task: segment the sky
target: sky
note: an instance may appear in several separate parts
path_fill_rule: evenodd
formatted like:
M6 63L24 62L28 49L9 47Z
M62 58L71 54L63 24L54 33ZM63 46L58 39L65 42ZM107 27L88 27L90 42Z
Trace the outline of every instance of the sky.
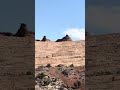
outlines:
M116 33L120 33L120 24L119 26L120 20L120 0L86 0L86 20L85 18L86 22L85 20L86 24L86 31L91 33L94 34L105 34Z
M20 25L20 23L26 23L28 27L29 30L31 31L35 31L35 4L34 0L0 0L0 32L9 32L16 33Z
M35 38L37 39L41 39L44 37L42 36L47 36L50 40L55 41L58 39L60 39L67 34L74 40L81 40L85 39L85 0L35 0Z

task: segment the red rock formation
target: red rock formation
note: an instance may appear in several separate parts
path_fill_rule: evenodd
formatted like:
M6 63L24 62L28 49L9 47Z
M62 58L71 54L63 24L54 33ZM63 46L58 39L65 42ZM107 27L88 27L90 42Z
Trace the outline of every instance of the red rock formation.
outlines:
M72 41L72 40L67 34L66 36L62 38L62 41Z
M47 38L45 35L42 40L40 40L45 42L46 41L51 41L48 39Z
M67 41L72 41L72 39L67 35L61 39L59 39L55 42Z
M27 25L23 23L21 23L21 25L16 34L14 35L16 36L23 37L27 35L28 34Z

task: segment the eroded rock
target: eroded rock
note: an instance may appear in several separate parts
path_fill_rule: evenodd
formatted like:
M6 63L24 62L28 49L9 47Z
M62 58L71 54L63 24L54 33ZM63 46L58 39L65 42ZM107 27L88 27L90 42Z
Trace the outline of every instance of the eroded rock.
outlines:
M46 41L51 41L48 39L47 38L45 35L42 40L40 40L45 42Z
M20 27L15 35L16 36L23 37L27 35L28 33L27 25L23 23L21 23Z
M67 41L72 41L72 39L68 36L70 35L67 35L61 39L59 39L55 42Z

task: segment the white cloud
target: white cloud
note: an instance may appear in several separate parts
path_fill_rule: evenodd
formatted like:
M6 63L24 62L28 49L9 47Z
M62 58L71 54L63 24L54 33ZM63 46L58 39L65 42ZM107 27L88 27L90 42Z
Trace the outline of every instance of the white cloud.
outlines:
M85 40L85 29L83 28L70 28L66 29L63 33L65 36L66 34L72 37L73 38L81 40Z

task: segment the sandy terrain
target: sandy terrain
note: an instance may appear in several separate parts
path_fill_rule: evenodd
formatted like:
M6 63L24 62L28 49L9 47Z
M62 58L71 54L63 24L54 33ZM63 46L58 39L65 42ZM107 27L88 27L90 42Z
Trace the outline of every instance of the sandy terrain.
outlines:
M45 79L44 76L42 79L38 77L36 80L37 84L36 85L36 90L84 90L85 72L85 67L84 69L85 61L85 41L74 41L56 42L52 42L48 41L44 42L40 41L35 41L35 66L36 68L35 73L39 75L39 74L43 73L49 77L51 77L46 79L48 80L47 81L51 78L60 79L60 81L58 81L54 82L54 85L51 83L53 83L52 81L48 82L51 84L43 86L42 83ZM49 68L45 65L49 64L53 67L49 67ZM72 67L70 67L71 64L75 65ZM60 66L57 65L61 64L60 65ZM59 83L59 85L56 84ZM77 85L77 86L75 85L76 83ZM67 73L67 77L66 75ZM80 85L79 83L80 81Z
M53 66L57 66L55 65L62 64L67 65L74 64L76 66L81 66L85 65L85 42L83 41L74 41L70 42L72 41L62 42L46 42L36 41L35 44L35 65L36 67L40 65L44 65L43 66L47 64L51 64Z

